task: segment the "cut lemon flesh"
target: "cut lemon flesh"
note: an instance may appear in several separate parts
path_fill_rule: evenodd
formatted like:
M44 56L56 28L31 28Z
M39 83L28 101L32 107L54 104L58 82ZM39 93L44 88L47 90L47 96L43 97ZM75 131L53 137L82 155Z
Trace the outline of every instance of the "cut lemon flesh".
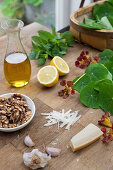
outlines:
M52 60L50 64L51 65L56 67L60 76L61 76L65 75L69 73L69 66L68 65L61 57L55 56Z
M38 73L37 76L37 78L40 83L41 84L47 87L52 87L53 86L58 82L59 76L57 69L53 66L46 66L42 68L41 68Z

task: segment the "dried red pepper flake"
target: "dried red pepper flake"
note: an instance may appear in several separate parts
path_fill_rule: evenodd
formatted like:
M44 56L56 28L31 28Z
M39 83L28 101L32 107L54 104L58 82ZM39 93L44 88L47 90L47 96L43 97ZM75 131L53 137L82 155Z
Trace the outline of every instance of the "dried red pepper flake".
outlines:
M83 51L79 54L81 55L77 58L77 61L75 61L75 66L81 68L82 69L87 67L91 64L95 64L99 62L101 59L100 57L96 56L93 57L90 53L89 55L89 51Z
M60 83L61 86L64 86L64 89L59 91L58 94L59 96L64 98L65 100L70 94L73 95L75 94L75 90L72 88L73 84L73 82L71 81L62 80Z

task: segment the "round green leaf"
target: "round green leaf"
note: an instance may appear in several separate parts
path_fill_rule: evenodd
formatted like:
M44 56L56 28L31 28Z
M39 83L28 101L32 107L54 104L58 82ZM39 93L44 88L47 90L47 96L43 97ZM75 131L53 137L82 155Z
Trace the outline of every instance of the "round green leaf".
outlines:
M85 106L95 108L97 109L100 108L99 105L99 99L98 101L99 92L94 89L94 82L90 82L86 87L81 90L80 96L80 100Z
M104 80L100 80L96 82L95 81L95 85L94 89L98 91L99 91L99 85L100 87L102 83L106 83L111 84L113 83L111 80L107 79L102 79Z
M104 64L107 62L109 62L109 61L113 56L113 51L109 49L105 49L103 52L99 53L99 56L101 59L99 63Z
M103 64L98 64L100 63L96 64L92 64L89 66L88 67L85 72L89 77L90 77L91 81L98 81L103 79L107 79L112 80L112 75Z
M113 84L103 83L101 84L100 85L99 89L100 93L99 91L99 97L100 107L106 111L109 111L113 116Z
M73 83L77 83L75 82L82 76L77 76L73 81Z
M85 73L84 75L83 75L77 79L76 78L76 82L74 79L74 84L73 88L79 92L81 92L81 91L85 86L86 88L86 84L87 86L90 81L89 75L88 77Z

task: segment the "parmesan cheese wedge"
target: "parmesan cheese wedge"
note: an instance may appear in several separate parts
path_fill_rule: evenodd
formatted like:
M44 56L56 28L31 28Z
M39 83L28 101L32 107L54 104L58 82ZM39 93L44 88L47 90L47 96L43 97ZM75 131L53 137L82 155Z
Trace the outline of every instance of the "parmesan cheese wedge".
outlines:
M76 151L83 148L97 140L103 135L103 133L98 127L91 123L89 125L79 132L79 133L72 137L71 142L70 140L70 145L73 151Z

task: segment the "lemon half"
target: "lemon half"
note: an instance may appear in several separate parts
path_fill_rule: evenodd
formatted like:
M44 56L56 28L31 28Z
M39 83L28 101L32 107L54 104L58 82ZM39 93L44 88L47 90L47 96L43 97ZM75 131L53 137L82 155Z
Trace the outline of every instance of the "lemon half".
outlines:
M61 76L65 75L69 73L69 67L67 63L60 57L59 56L55 56L51 61L50 65L55 66L57 69L60 76Z
M53 66L49 66L51 65L47 66L46 66L40 69L37 75L37 78L40 83L41 84L47 87L52 87L53 86L58 82L59 76L57 69Z

